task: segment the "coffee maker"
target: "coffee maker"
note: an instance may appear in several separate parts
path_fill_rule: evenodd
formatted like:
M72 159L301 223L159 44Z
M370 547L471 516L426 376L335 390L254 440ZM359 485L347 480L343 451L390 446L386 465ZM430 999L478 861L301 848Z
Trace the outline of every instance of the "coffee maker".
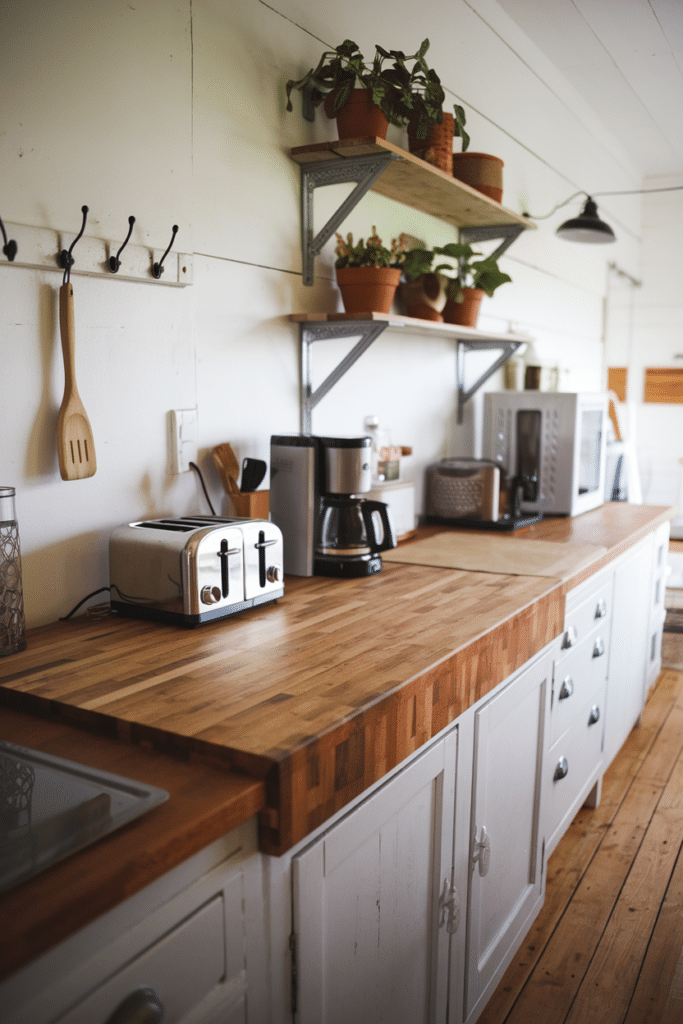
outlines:
M271 440L270 469L270 519L283 531L284 573L301 576L321 575L346 578L367 576L380 572L382 563L380 552L397 546L387 504L361 497L372 488L370 437L321 437L309 435L272 435Z

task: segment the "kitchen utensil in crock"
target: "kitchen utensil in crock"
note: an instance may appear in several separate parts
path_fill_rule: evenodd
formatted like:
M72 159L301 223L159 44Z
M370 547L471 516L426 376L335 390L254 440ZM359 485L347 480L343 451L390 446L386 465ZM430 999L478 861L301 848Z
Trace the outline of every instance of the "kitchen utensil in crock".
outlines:
M256 490L263 479L265 475L267 467L265 461L248 457L243 460L242 477L240 487L240 492L252 492Z
M239 488L237 482L240 470L237 458L230 444L224 443L214 447L212 450L212 455L224 489L228 494L234 494L239 492Z
M77 389L75 363L75 322L73 288L70 280L60 286L59 299L60 331L65 373L65 390L57 421L57 450L61 477L66 481L93 476L96 471L96 460L94 440L91 425Z

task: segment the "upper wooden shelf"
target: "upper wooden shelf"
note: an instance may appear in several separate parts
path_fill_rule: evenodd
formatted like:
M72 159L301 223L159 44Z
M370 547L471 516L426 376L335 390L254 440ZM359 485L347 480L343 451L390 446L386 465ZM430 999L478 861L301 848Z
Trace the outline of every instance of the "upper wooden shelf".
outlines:
M518 335L508 332L489 332L474 328L443 322L438 322L390 313L369 312L357 313L333 312L335 313L290 313L287 318L291 322L306 324L316 324L335 323L348 326L348 335L352 333L354 323L375 323L423 334L427 332L471 342L474 346L489 343L529 343L530 337L526 335Z
M470 227L512 225L532 230L537 226L529 219L515 213L469 186L394 144L377 138L365 138L301 146L291 150L291 158L303 167L329 162L338 162L360 157L384 154L391 157L383 171L370 187L372 191L443 220L458 228Z

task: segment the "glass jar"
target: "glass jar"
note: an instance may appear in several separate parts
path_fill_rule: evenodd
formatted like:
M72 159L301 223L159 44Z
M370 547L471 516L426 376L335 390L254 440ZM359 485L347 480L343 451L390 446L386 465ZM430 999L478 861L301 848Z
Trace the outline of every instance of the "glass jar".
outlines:
M15 488L0 485L0 656L5 656L23 650L26 646L20 547L18 527L15 508Z

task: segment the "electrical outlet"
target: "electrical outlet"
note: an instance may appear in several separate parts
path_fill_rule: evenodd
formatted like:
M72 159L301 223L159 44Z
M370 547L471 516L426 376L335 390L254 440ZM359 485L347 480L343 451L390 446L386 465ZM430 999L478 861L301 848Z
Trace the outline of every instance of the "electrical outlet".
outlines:
M171 471L176 474L184 473L190 470L190 462L196 461L198 452L197 443L197 409L171 410Z

